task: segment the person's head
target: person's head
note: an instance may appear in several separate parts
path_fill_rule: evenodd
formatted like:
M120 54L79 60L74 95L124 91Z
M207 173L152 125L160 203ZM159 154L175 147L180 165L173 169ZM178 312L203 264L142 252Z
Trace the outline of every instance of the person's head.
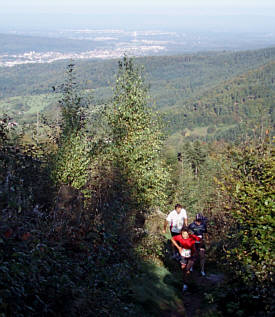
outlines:
M187 229L185 228L184 227L181 231L182 238L184 239L188 239L189 237L189 233Z
M200 224L203 220L203 218L202 214L199 213L197 214L196 215L195 221Z
M181 212L182 206L180 204L176 204L175 207L176 212L179 213Z

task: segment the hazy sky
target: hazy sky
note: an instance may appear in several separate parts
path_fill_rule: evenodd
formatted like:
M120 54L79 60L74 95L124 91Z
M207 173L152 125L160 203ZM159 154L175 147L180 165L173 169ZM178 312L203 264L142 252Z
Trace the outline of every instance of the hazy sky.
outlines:
M11 26L18 27L23 26L36 28L73 27L109 26L120 27L141 27L160 26L172 28L186 27L193 28L210 28L223 26L225 30L237 29L238 28L246 30L259 28L259 30L275 31L275 0L164 0L0 0L0 28L11 27ZM198 17L197 21L194 17Z
M275 0L187 0L8 0L0 0L2 13L18 13L24 11L39 13L99 13L137 13L163 14L167 13L167 11L179 14L178 10L192 10L195 14L206 10L210 13L215 12L226 13L227 10L237 13L235 14L249 12L257 14L275 14Z

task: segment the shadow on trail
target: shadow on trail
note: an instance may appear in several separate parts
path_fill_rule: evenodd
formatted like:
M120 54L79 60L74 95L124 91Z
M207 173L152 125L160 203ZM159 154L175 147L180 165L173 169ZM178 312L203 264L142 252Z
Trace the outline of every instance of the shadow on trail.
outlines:
M186 316L185 310L178 292L177 286L177 282L175 278L166 268L162 267L152 264L144 262L140 264L139 269L141 273L133 282L132 289L135 295L135 299L137 303L141 305L145 311L151 314L151 316L173 316L168 313L177 312L177 316Z
M180 267L179 262L172 258L172 251L170 239L166 239L163 242L163 254L162 261L165 267L170 273L167 277L166 282L169 283L169 279L171 279L173 286L177 291L177 295L180 299L185 311L185 317L191 317L212 316L216 311L216 307L213 296L213 290L218 289L225 281L225 275L217 270L216 264L212 262L207 262L206 267L207 273L206 277L201 276L199 259L197 259L194 265L192 273L188 277L188 291L182 293L183 275ZM178 316L175 311L163 316Z

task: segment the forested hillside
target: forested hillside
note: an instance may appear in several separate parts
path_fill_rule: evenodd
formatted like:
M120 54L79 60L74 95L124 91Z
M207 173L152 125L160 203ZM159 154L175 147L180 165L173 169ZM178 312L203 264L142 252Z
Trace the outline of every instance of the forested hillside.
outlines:
M275 48L269 48L260 50L237 52L214 52L172 56L146 57L136 59L137 64L144 65L145 77L151 87L151 93L159 107L176 104L175 99L178 100L200 94L205 90L214 86L223 81L228 80L240 74L264 64L275 59ZM20 65L10 68L0 68L0 76L1 98L22 95L29 95L45 93L49 93L52 87L63 81L64 77L64 69L69 61L62 61L49 64L32 64ZM113 81L116 70L117 60L100 61L90 60L85 61L77 61L77 76L80 86L87 89L108 88Z
M206 127L205 132L202 136L209 139L214 138L219 139L224 138L234 140L242 134L249 134L256 133L256 129L269 129L274 127L275 119L275 62L270 62L265 65L241 75L229 81L224 82L213 89L208 90L200 96L190 99L175 107L170 107L166 109L166 117L170 124L169 130L172 132L178 131L183 134L191 135L194 128L199 127Z
M38 113L43 108L36 98L37 120L19 124L7 115L1 114L0 121L0 315L4 317L30 316L135 317L169 316L194 317L270 317L274 315L274 146L270 132L248 134L241 144L223 140L193 141L184 132L178 120L174 122L182 139L171 146L163 132L163 122L152 108L152 101L148 93L148 81L144 81L141 67L125 56L115 68L113 62L89 65L109 65L115 74L114 82L104 77L111 73L109 68L97 76L114 88L106 104L93 101L90 90L85 91L78 85L89 78L87 73L71 63L67 66L64 81L58 84L57 102L51 101L51 107L56 116L41 119ZM265 112L258 113L260 104L263 110L271 109L274 83L274 62L269 62L271 50L248 53L225 53L194 57L194 64L184 57L174 57L174 61L181 61L182 69L167 64L168 58L149 58L153 72L158 70L152 61L163 62L157 77L165 76L168 83L170 75L183 72L199 76L199 61L219 60L217 66L208 66L191 90L185 103L190 105L189 115L201 125L209 124L211 118L226 125L232 119L252 119L260 113L263 123ZM187 211L189 224L197 213L202 213L207 221L208 233L205 237L207 259L205 277L198 273L198 262L194 266L193 272L188 272L188 293L183 287L182 266L172 256L170 232L163 232L164 219L177 203L181 203ZM29 86L28 92L45 92L50 85L56 85L57 77L51 78L42 64L38 78L26 73L26 82L17 77L18 88L14 83L16 68L7 73L6 96ZM260 55L266 64L248 72L251 67L247 59L256 61ZM232 58L233 78L231 70L224 66L224 57L229 54ZM243 65L241 77L236 65L238 60ZM39 82L43 77L48 79L40 89ZM204 109L197 117L193 113L199 111L202 103ZM54 76L58 69L48 65ZM37 80L32 88L28 84Z
M255 126L271 130L274 123L274 70L275 48L254 51L238 52L205 53L180 56L137 58L136 62L143 65L145 81L149 87L151 102L164 115L166 124L164 130L170 134L177 133L173 138L180 139L182 135L192 138L233 140L243 135L255 133ZM0 76L1 92L0 107L1 111L10 114L18 122L33 122L38 120L38 116L45 115L49 117L56 117L58 103L60 84L63 80L63 70L65 66L65 62L36 65L25 65L0 69ZM116 60L102 62L94 61L77 61L77 79L81 87L89 93L92 88L93 104L100 105L108 103L112 95L112 80L115 76Z

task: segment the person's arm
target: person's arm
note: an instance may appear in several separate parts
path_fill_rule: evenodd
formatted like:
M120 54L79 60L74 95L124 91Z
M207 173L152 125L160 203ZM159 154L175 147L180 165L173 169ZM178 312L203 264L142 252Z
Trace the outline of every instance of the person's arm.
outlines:
M186 210L184 208L184 226L187 227L188 227L188 219Z
M169 223L165 218L163 230L163 234L165 234L167 230L167 226Z
M194 225L194 223L191 223L188 227L188 229L192 232L190 233L194 234L194 229L193 231Z
M173 236L171 240L173 244L176 248L177 248L180 254L181 254L182 250L182 247L177 243L176 238L177 236L174 237Z
M190 235L188 236L197 241L201 241L203 239L199 236L194 235Z

